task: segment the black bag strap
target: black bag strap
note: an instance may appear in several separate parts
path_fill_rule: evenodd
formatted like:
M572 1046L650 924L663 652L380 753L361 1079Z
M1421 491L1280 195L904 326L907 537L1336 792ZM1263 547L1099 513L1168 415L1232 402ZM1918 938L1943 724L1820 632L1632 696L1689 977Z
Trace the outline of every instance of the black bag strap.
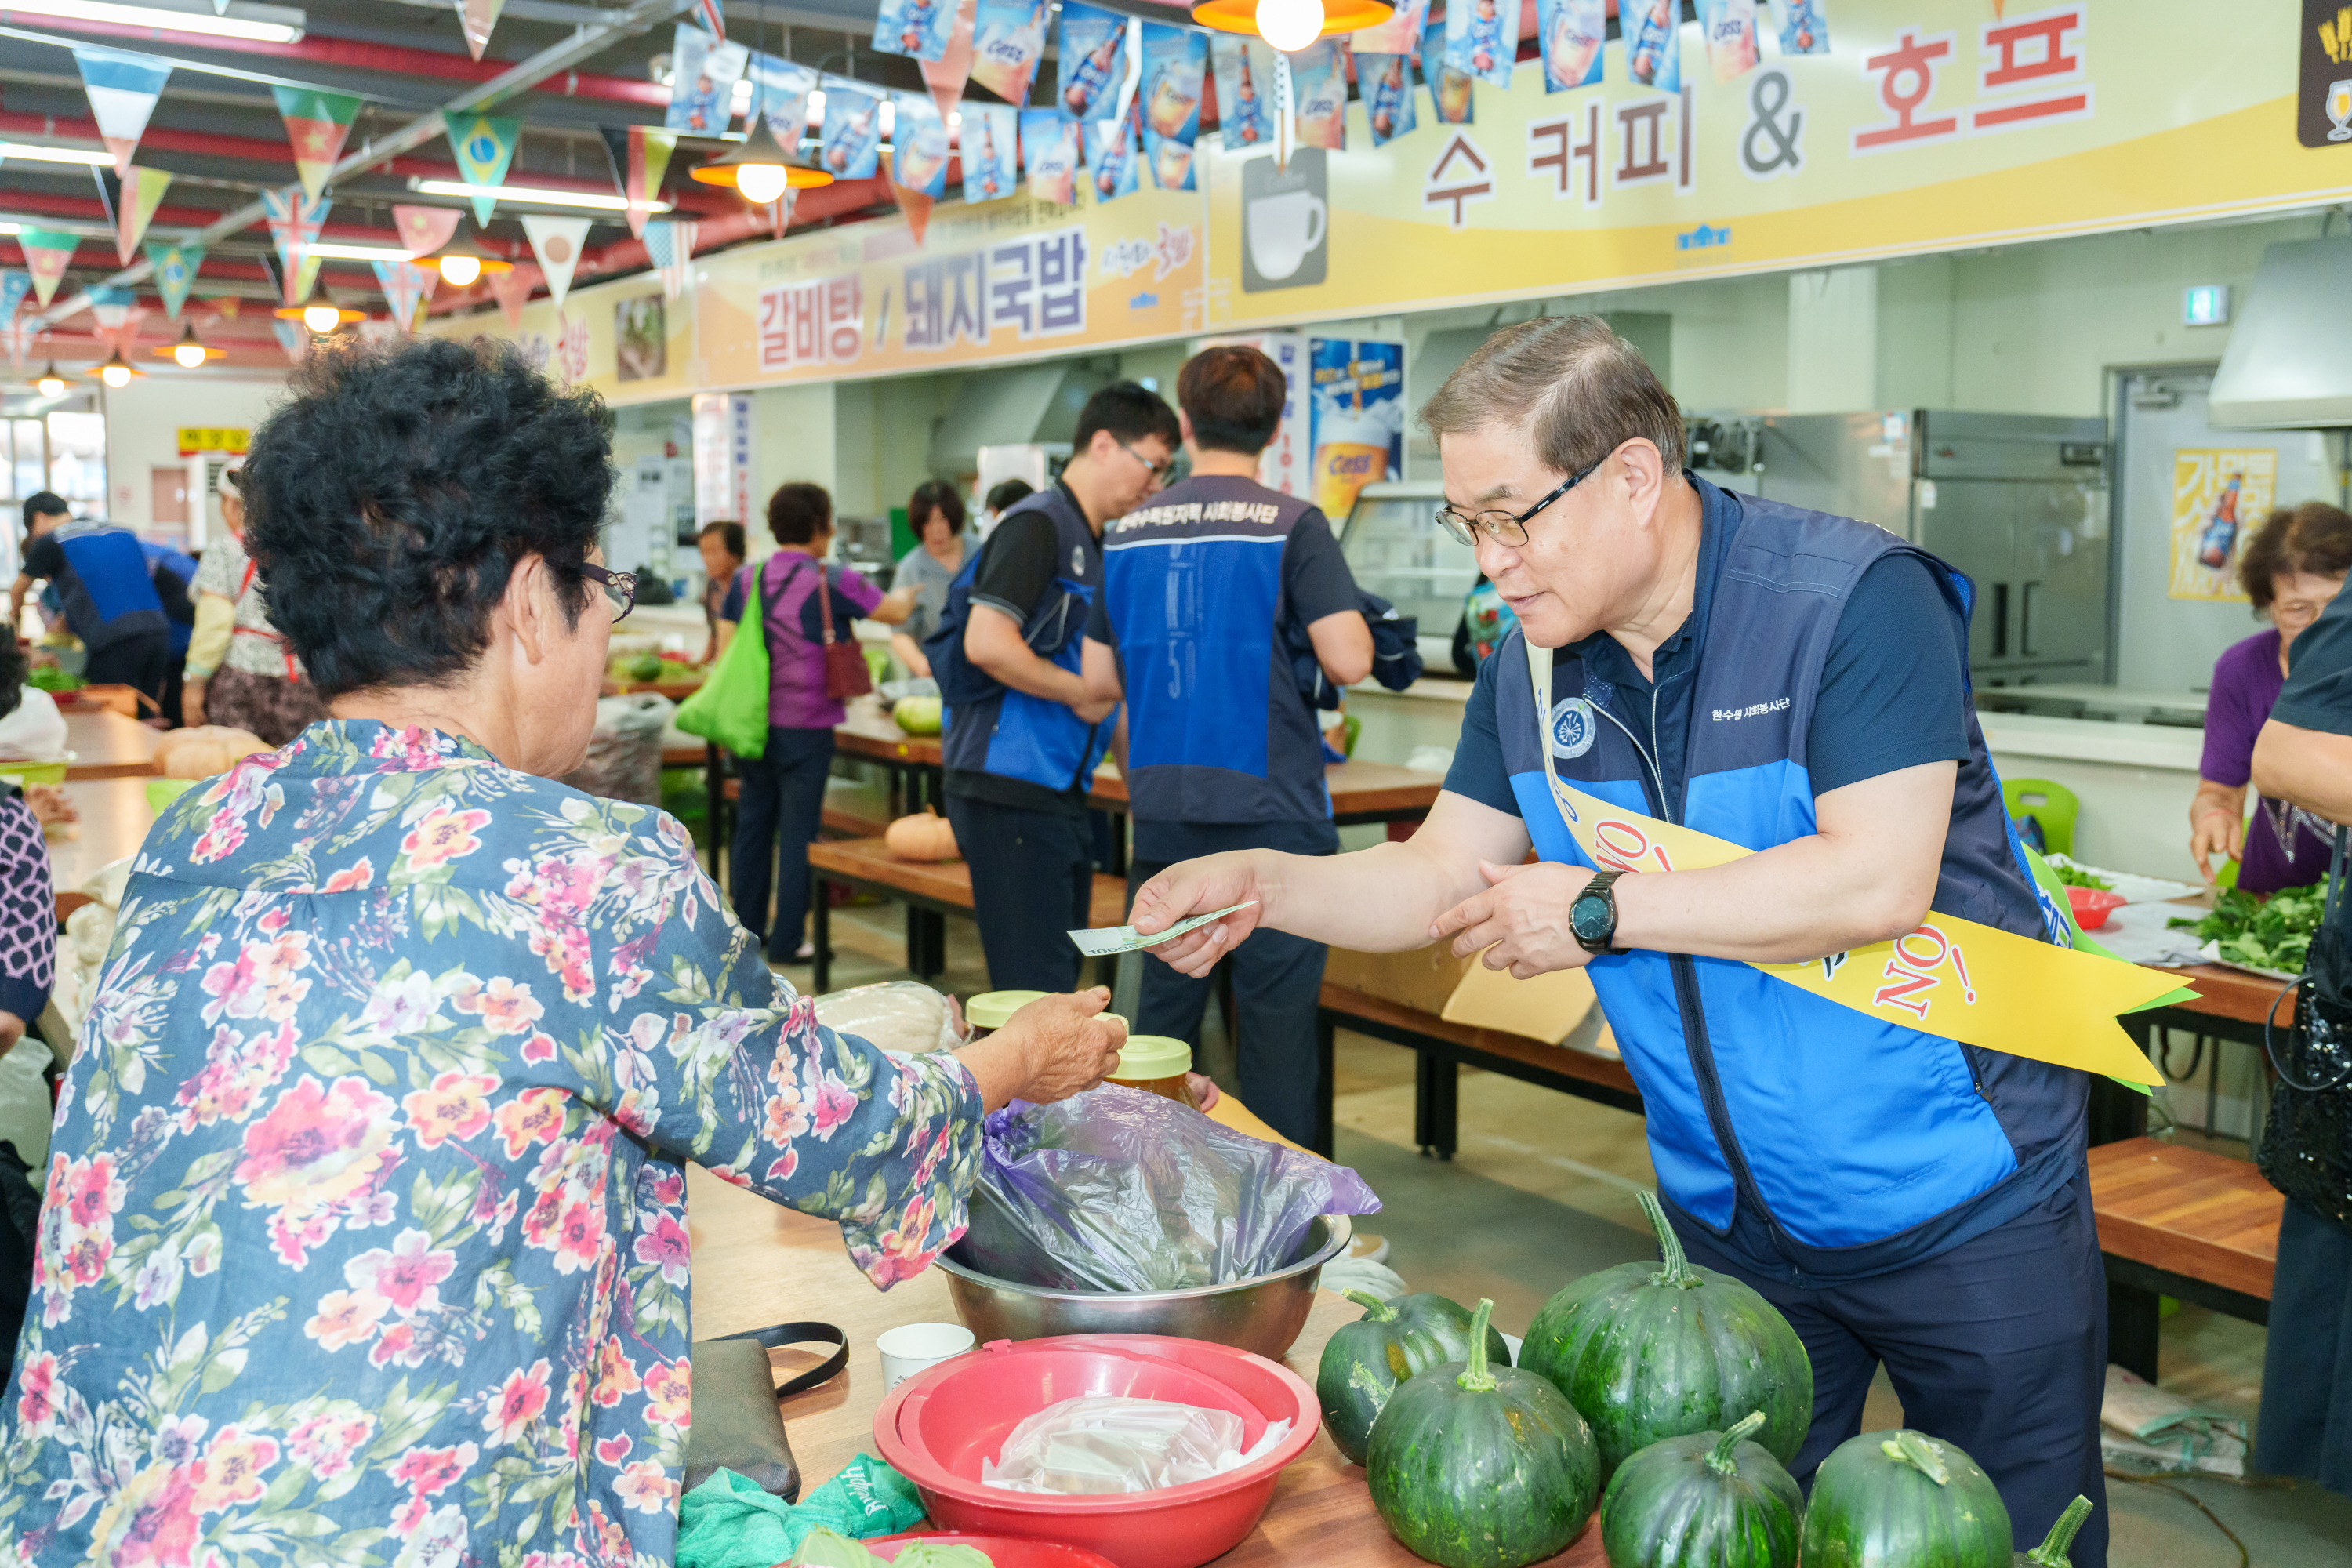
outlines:
M775 1390L779 1402L824 1384L845 1371L849 1354L846 1334L837 1326L819 1321L799 1321L712 1337L716 1341L750 1340L771 1351L803 1343L824 1342L839 1347L816 1368L788 1380Z

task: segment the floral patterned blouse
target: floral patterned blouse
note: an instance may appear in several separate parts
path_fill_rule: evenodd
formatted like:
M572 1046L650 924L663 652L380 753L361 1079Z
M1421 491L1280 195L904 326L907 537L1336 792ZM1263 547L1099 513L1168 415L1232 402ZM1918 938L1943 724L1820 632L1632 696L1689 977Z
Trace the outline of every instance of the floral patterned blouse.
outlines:
M842 1226L851 1256L880 1288L916 1273L961 1231L982 1116L975 1082L951 1057L893 1059L822 1027L730 916L673 818L508 770L478 747L435 731L331 722L181 798L144 841L59 1104L26 1327L0 1416L0 1563L143 1564L559 1565L670 1563L688 1416L689 1260L682 1161Z

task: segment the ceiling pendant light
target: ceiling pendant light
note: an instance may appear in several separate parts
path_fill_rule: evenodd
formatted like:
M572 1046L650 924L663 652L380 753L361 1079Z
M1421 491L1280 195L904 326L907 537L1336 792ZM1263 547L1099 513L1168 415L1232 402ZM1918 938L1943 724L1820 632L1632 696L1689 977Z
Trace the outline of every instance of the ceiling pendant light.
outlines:
M159 357L171 358L184 369L199 368L211 359L224 356L226 351L205 345L196 336L194 321L184 323L183 337L175 343L166 346L159 346L152 351Z
M1192 20L1200 26L1223 32L1258 36L1277 51L1293 54L1319 38L1348 34L1385 24L1394 16L1394 7L1379 0L1202 0L1191 9Z
M67 384L58 371L52 359L42 374L35 383L36 388L42 396L53 398L60 396L66 392Z
M305 305L279 308L273 313L279 319L300 321L307 330L319 336L330 335L342 326L366 320L364 312L338 306L322 298L315 298Z
M754 114L746 138L719 157L689 170L692 179L704 184L734 187L747 202L762 206L778 199L787 188L812 188L834 183L831 174L793 161L788 151L776 139L764 114Z
M444 281L455 288L469 287L486 273L502 273L513 270L512 263L491 255L474 243L460 236L455 238L433 258Z
M121 349L118 345L112 354L103 364L94 367L85 374L95 375L109 388L120 389L127 385L133 377L144 374L136 370L122 359Z

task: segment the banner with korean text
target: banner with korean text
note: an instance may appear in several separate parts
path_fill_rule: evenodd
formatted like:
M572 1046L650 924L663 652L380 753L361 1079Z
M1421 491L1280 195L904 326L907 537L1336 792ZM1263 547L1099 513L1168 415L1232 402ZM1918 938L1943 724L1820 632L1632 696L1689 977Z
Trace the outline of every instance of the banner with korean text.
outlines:
M2352 196L2352 139L2297 141L2297 61L2308 5L2235 7L2223 27L2205 0L2072 0L2053 5L1974 0L1837 0L1828 53L1790 54L1776 29L1764 29L1752 68L1718 81L1696 23L1679 29L1680 81L1669 91L1639 82L1613 41L1592 84L1551 91L1540 69L1475 82L1473 122L1449 123L1433 110L1383 142L1349 103L1346 151L1276 174L1266 153L1202 141L1209 229L1209 325L1216 331L1356 316L1396 309L1544 297L1703 277L1817 266L2317 205ZM2183 39L2210 46L2195 69L2183 68Z

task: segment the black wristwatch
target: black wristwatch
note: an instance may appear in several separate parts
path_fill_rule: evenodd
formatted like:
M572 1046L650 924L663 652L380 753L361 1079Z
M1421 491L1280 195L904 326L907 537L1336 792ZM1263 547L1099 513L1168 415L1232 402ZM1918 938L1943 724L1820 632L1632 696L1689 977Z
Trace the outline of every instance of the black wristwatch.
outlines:
M1587 882L1570 905L1570 922L1574 938L1587 952L1597 955L1620 954L1627 950L1612 945L1619 914L1612 887L1623 872L1613 869L1601 871Z

